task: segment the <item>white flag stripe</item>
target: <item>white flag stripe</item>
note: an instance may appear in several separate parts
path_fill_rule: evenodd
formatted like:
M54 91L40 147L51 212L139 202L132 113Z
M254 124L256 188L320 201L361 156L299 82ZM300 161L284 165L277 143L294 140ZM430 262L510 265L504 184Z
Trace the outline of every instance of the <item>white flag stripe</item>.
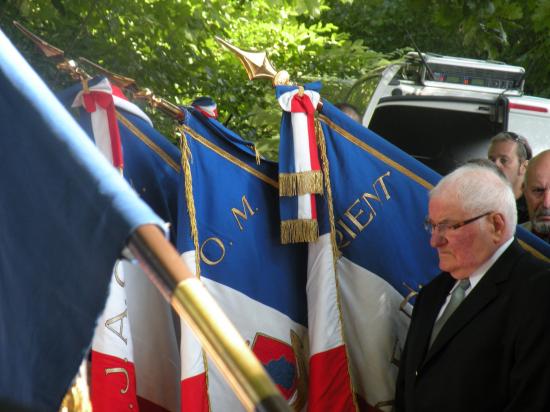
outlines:
M252 345L257 333L261 333L291 345L291 329L299 336L304 346L304 356L309 356L307 328L300 324L295 322L284 314L243 294L243 293L202 276L202 280L208 290L235 326L243 338ZM211 360L209 359L208 365L209 373L209 394L213 411L240 411L244 409Z
M188 325L183 321L181 321L181 342L180 346L181 360L181 379L183 380L200 374L205 372L202 348L198 340ZM191 250L181 254L181 258L192 273L196 277L195 251Z
M119 282L123 283L126 276L125 268L121 261L117 261L114 268L109 288L109 293L104 311L98 320L92 344L93 350L105 354L113 356L133 362L133 348L131 334L131 327L128 320L126 302L126 293L124 288Z
M311 194L303 194L305 195L301 195L297 196L298 202L298 211L297 218L300 219L312 219Z
M98 148L104 155L111 165L113 162L112 148L110 132L109 128L107 112L102 108L96 105L96 110L91 113L91 121L94 139L95 143Z
M137 395L170 411L179 411L179 387L180 369L179 350L175 333L177 324L170 306L141 268L136 264L125 262L126 268L126 283L125 287L128 298L128 315L132 329L132 335L134 350L134 362L136 373Z
M397 366L391 362L394 357L399 358L400 354L399 348L403 346L408 325L408 318L399 308L403 298L390 284L380 277L343 257L337 263L346 341L351 360L352 374L355 389L372 405L384 401L392 400L394 396L395 381L397 374ZM411 306L407 305L406 311L411 314Z
M308 321L311 351L312 355L332 349L343 344L337 301L333 257L330 234L324 234L314 243L309 243L307 292L308 300Z
M297 173L311 170L311 163L309 141L308 125L306 113L291 113L292 131L293 135L294 161L295 172Z
M139 117L146 121L153 128L153 124L150 118L136 105L127 100L121 98L113 94L113 98L115 106Z

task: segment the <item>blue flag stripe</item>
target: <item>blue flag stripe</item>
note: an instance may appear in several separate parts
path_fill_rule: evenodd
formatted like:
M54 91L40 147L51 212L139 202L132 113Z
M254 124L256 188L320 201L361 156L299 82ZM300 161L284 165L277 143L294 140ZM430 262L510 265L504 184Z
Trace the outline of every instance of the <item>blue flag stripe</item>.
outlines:
M321 115L320 119L328 125L332 129L355 145L364 150L378 159L404 174L405 175L428 190L432 189L434 185L416 174L409 169L388 157L382 153L349 133L337 125L326 117Z
M266 175L251 167L236 157L227 152L219 147L213 144L208 140L187 126L182 125L186 133L187 133L195 140L202 144L216 153L225 159L229 161L266 183L274 187L274 188L278 188L278 183L274 180Z
M170 157L170 155L157 145L148 137L143 133L131 122L118 111L117 112L117 119L137 137L157 154L173 169L179 174L180 169L179 165Z

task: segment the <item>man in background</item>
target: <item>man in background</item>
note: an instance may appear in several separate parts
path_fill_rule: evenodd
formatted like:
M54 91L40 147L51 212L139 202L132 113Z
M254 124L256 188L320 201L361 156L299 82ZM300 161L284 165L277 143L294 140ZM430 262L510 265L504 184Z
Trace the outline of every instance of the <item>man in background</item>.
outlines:
M529 222L522 225L545 241L550 243L550 149L540 153L531 160L527 168L524 187L524 193L527 205L529 216Z
M529 219L525 200L522 189L527 165L532 156L532 151L530 145L524 137L513 132L505 131L497 134L491 139L487 157L504 173L511 184L515 196L518 215L518 223L526 222Z
M348 103L342 103L344 102L340 103L336 103L335 106L351 118L357 122L361 123L361 118L357 109L352 105Z
M430 193L429 214L424 225L431 235L430 244L437 249L441 274L421 289L415 303L411 322L401 359L396 389L395 412L465 412L526 412L550 411L550 315L550 265L524 251L514 237L517 221L515 198L508 181L493 169L480 164L466 164L443 178Z

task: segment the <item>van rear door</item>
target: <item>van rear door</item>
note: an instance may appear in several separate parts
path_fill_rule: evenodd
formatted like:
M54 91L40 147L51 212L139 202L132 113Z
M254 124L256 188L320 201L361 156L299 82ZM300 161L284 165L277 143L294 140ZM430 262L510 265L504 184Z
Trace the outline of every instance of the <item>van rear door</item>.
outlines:
M530 96L509 97L503 96L503 102L505 109L505 129L522 135L527 139L532 149L534 154L550 148L550 100L538 98Z
M481 99L465 97L413 95L383 97L379 100L368 125L370 129L441 174L446 174L467 160L474 158L486 158L489 139L497 133L503 130L502 116L498 114L497 97Z

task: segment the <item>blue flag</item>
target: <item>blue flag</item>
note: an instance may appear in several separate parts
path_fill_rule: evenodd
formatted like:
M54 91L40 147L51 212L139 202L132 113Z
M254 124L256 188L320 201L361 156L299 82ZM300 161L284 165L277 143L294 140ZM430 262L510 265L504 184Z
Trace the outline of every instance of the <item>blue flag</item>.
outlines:
M299 410L305 403L307 348L306 274L307 250L305 245L281 246L279 226L277 164L262 159L258 165L252 144L243 140L214 119L206 117L197 110L192 108L187 111L182 129L185 140L182 147L183 165L178 226L178 248L190 267L199 272L202 280L259 359L285 397ZM222 380L218 371L208 362L207 370L188 349L193 346L185 338L187 351L182 349L182 405L197 404L190 398L205 390L205 374L208 373L208 396L202 406L209 402L213 410L242 410L238 400Z
M350 355L351 368L360 405L368 403L370 407L380 408L391 403L394 393L394 385L401 348L404 343L414 296L419 289L439 273L436 251L429 244L429 234L423 229L423 221L428 212L428 192L440 179L439 175L402 151L353 120L324 100L320 118L322 133L321 145L326 148L326 162L329 166L330 193L325 194L333 209L334 239L341 256L336 265L346 341ZM516 234L525 246L541 256L549 257L548 248L519 226Z
M112 269L131 232L144 223L163 223L134 193L113 168L105 160L66 111L0 31L0 119L3 130L0 148L2 170L0 182L3 192L0 202L0 377L0 398L34 410L56 410L89 347L96 320L104 304Z

